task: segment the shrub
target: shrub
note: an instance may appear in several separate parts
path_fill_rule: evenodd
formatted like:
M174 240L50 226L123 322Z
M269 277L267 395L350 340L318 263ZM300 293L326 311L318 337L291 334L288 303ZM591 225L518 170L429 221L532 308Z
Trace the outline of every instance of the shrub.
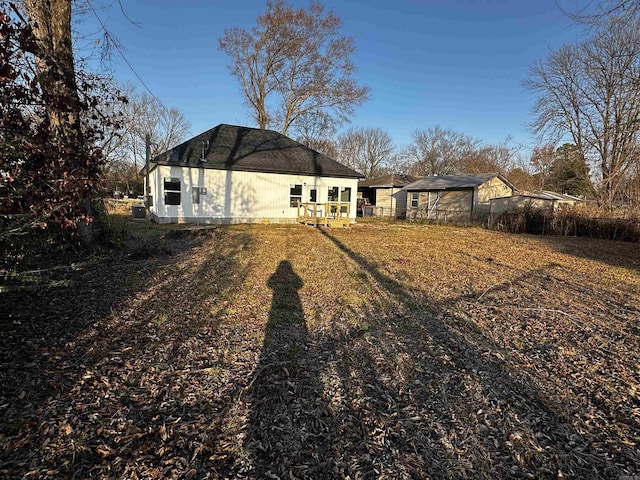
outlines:
M628 218L615 218L595 216L591 216L574 209L560 209L553 212L531 208L525 208L506 211L494 217L489 224L490 228L500 231L516 233L546 234L568 236L581 236L594 238L635 242L640 241L640 220L637 216Z

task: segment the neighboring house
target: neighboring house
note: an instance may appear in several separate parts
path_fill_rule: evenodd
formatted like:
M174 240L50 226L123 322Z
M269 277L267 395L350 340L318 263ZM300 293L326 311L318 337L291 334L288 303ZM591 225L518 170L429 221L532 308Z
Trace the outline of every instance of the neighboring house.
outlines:
M309 202L322 203L330 201L343 204L340 210L349 212L350 219L355 222L357 182L361 174L275 131L222 124L189 140L154 158L150 166L149 180L151 200L150 213L152 219L160 223L180 222L195 223L224 223L295 222L298 214L298 203Z
M490 212L492 217L506 211L527 208L541 210L551 213L561 206L573 206L586 203L587 201L581 198L565 194L561 194L549 191L542 191L537 193L530 193L524 192L516 194L512 196L491 199L490 204Z
M405 186L420 179L421 177L398 174L391 174L384 176L362 180L358 184L358 197L363 199L362 205L359 209L358 215L392 216L395 217L405 213L407 197L404 192L400 196L401 189Z
M403 189L407 199L407 219L434 219L448 221L470 221L479 219L489 214L491 198L512 196L515 188L503 175L494 173L488 174L456 175L428 176L407 185Z

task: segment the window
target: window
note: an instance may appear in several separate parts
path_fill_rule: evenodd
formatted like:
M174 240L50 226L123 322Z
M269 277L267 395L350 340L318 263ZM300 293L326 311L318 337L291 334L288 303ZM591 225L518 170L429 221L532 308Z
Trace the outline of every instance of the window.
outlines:
M202 190L198 187L192 187L191 191L192 195L192 204L199 204L200 202L200 190Z
M295 184L297 185L292 185L290 188L290 207L297 207L300 202L301 204L302 200L302 185L301 185Z
M316 203L317 203L317 190L316 188L312 188L309 192L309 202Z
M328 190L328 197L327 197L329 202L337 202L338 200L339 192L339 188L337 187L330 187Z
M419 204L419 192L411 192L411 197L410 204L411 208L418 208Z
M181 189L180 178L166 177L164 180L164 201L165 205L180 205L181 201Z
M345 187L341 189L340 196L340 202L343 203L350 203L351 193L351 188L349 187ZM340 212L341 216L343 215L347 215L349 206L345 205L340 207Z

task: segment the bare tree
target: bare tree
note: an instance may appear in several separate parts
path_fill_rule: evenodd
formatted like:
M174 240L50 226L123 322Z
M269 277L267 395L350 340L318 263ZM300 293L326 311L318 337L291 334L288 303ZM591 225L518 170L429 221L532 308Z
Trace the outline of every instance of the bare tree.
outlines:
M103 130L103 136L100 147L105 158L104 171L109 190L114 191L117 184L119 190L126 187L128 191L139 191L140 178L135 177L144 164L146 152L146 133L151 134L151 156L158 155L183 141L190 131L190 124L178 109L165 107L158 99L147 94L138 92L132 84L122 87L122 93L115 102L101 103L98 107L98 118L119 118L117 124Z
M554 143L568 134L584 158L597 165L600 181L598 191L600 204L608 209L613 206L616 193L627 171L637 159L640 152L638 147L640 120L640 90L637 85L640 72L640 33L638 22L630 23L612 19L605 28L599 29L593 37L576 46L566 46L554 52L544 61L539 61L532 66L529 79L525 83L526 87L537 96L533 126L535 132Z
M505 176L515 187L518 191L531 191L538 190L538 181L535 176L522 165L517 165L507 172Z
M190 131L190 124L177 108L164 106L158 99L146 93L136 92L132 87L128 87L127 97L128 101L122 105L124 117L123 121L126 133L122 139L122 145L127 156L136 166L144 164L145 154L145 135L150 133L151 143L151 155L155 156L167 150L183 141Z
M395 149L391 138L389 134L380 128L352 128L347 131L338 137L339 160L346 165L365 175L365 177L375 177L383 174L387 172L388 166Z
M640 13L640 0L585 0L582 2L576 2L575 8L571 9L560 8L570 18L576 22L589 26L597 26L605 25L613 18L623 18L630 19L637 18Z
M619 201L621 205L628 206L633 210L640 209L640 161L633 166L632 170L628 172L626 177L620 190L618 196Z
M551 169L555 158L555 145L549 143L545 145L535 147L531 153L530 164L533 169L536 181L535 184L536 190L542 190L548 185L551 173Z
M335 141L331 138L318 138L301 136L296 140L309 148L326 156L333 159L337 159L339 155L338 147Z
M322 112L308 112L301 117L296 129L299 132L295 139L304 145L329 157L335 159L338 157L338 148L334 138L336 130L335 124L330 117Z
M258 17L256 26L249 31L238 27L227 29L219 42L219 48L231 57L230 72L239 80L242 92L259 128L277 128L283 135L299 121L302 116L311 112L322 112L332 117L337 123L341 123L351 115L354 108L367 99L368 88L360 86L353 77L355 69L350 57L355 49L353 39L339 34L341 19L331 12L326 13L322 4L316 2L311 3L308 10L294 8L281 0L267 1L267 11Z
M480 146L471 151L461 159L459 169L461 173L475 174L488 173L505 173L514 167L514 154L513 150L505 145L488 145L486 146Z
M468 136L449 129L444 129L438 126L424 130L416 130L413 134L413 141L405 150L403 154L407 166L405 169L408 174L415 175L442 175L458 173L461 171L462 161L479 146L480 142Z
M143 195L143 177L136 168L133 163L124 158L119 159L115 159L108 163L103 174L106 188L109 193L114 195L116 198L120 195Z

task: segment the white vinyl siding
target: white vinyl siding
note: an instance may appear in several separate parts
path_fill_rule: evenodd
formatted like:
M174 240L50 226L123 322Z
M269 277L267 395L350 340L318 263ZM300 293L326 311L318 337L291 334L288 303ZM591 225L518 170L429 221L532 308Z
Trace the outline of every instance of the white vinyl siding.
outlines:
M294 221L297 217L297 208L291 208L291 187L302 185L301 199L308 201L315 191L316 201L320 203L327 202L329 189L337 188L337 199L349 197L350 215L355 221L356 207L356 198L351 192L357 191L357 179L221 170L194 167L166 166L155 167L150 176L151 193L157 200L150 213L160 222L173 222L177 221L194 222L236 223L270 221ZM195 187L200 187L199 202L194 202L191 194L182 195L181 205L169 205L164 202L163 181L165 177L180 178L183 191L192 192Z

